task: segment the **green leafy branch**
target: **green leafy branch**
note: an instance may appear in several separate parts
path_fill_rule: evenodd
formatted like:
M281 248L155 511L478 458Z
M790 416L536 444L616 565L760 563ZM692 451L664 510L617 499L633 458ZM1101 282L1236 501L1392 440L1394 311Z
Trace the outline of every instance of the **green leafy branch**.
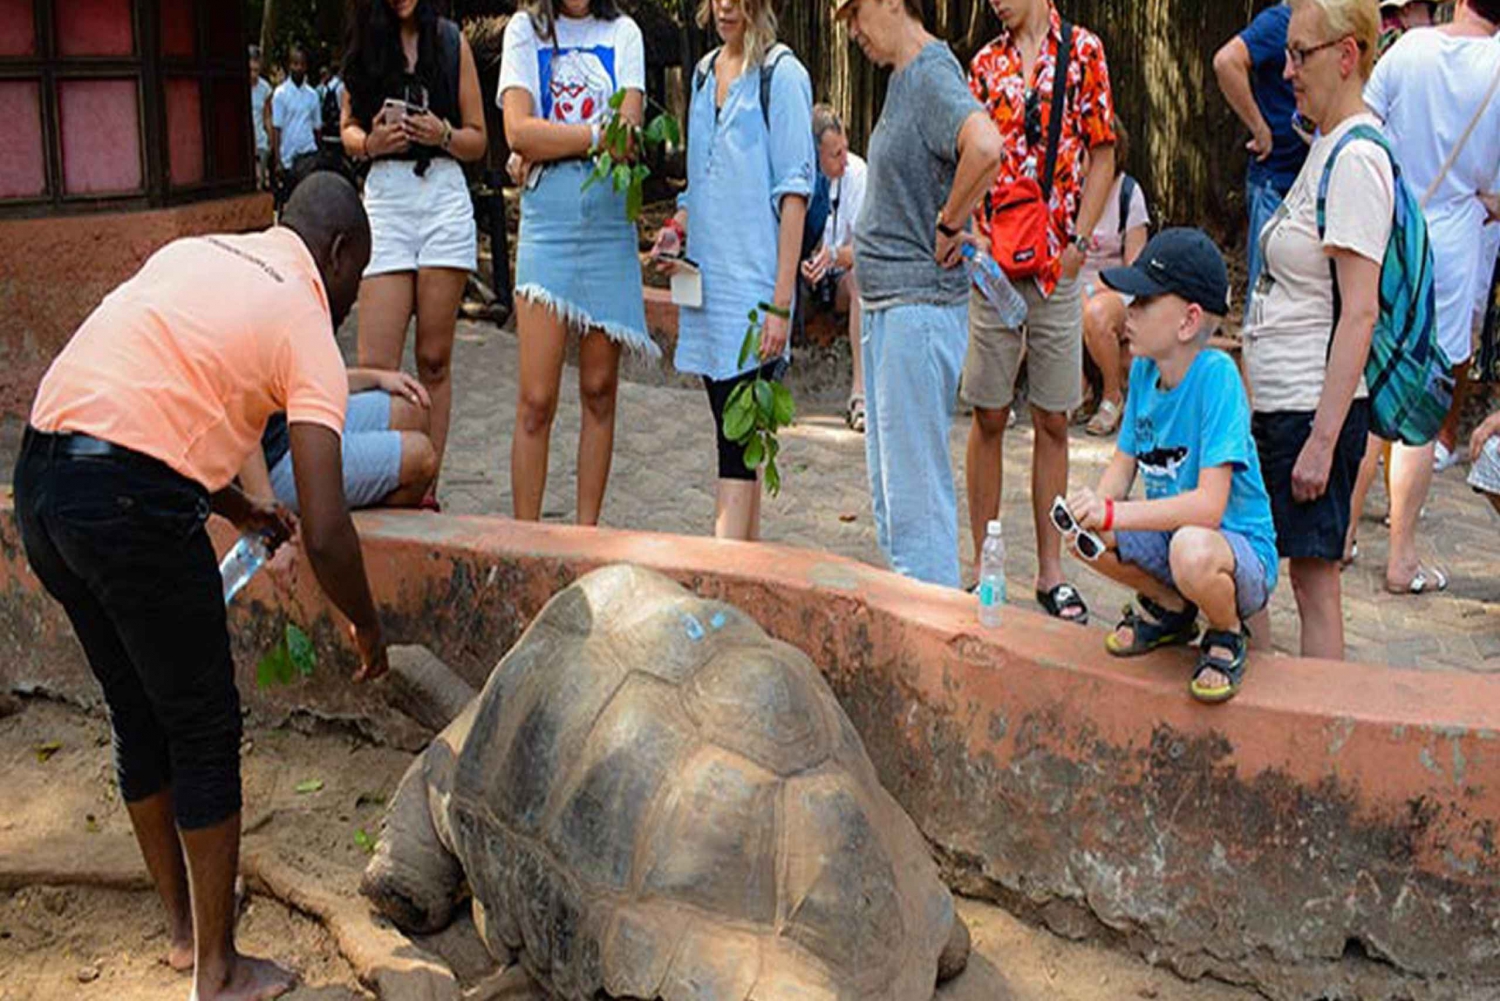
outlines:
M292 684L299 677L304 679L312 676L317 664L317 655L312 641L302 629L292 623L287 623L282 636L277 644L261 658L256 667L257 686L262 689Z
M763 378L758 369L755 377L738 385L727 401L724 416L724 435L730 440L743 446L743 462L753 471L765 464L765 485L773 497L778 495L781 487L781 476L776 460L780 450L778 431L792 424L796 414L795 402L790 391L780 382ZM739 356L738 366L743 369L751 359L759 357L765 316L774 313L774 307L763 302L749 313L749 323Z
M623 89L614 93L609 102L611 115L602 133L600 147L592 153L593 170L582 186L584 192L598 182L610 183L618 194L626 195L626 218L633 223L639 218L644 202L644 183L653 171L640 160L640 152L663 147L671 148L681 144L681 128L678 120L664 109L643 128L627 120L621 112L626 93Z

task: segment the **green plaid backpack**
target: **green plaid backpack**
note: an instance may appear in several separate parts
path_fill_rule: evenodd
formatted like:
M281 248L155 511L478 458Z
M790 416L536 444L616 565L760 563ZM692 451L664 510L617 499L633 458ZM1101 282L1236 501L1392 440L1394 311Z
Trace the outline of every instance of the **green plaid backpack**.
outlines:
M1338 142L1324 167L1317 197L1317 223L1320 240L1326 229L1326 203L1333 166L1340 152L1354 140L1376 142L1389 156L1395 183L1393 227L1380 272L1379 313L1364 374L1370 398L1372 432L1385 439L1417 446L1433 441L1453 402L1454 384L1452 365L1436 340L1434 266L1425 217L1420 204L1403 179L1401 169L1384 133L1368 124L1354 126ZM1336 271L1333 284L1335 329L1341 309Z

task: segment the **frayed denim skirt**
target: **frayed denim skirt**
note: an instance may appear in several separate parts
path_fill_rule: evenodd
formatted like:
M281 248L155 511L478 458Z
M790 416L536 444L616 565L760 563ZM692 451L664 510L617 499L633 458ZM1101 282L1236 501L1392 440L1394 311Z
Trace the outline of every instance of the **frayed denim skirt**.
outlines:
M627 221L624 196L616 193L608 182L598 182L585 192L581 190L593 167L581 159L544 165L537 183L523 190L516 270L516 295L547 307L578 329L599 328L613 340L653 358L661 353L647 332L636 224Z

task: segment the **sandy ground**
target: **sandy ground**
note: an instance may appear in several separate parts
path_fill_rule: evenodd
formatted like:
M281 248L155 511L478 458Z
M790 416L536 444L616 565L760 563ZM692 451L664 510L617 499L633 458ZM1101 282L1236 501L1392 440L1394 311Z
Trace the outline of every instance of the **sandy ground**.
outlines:
M52 1001L65 998L141 1001L188 996L188 981L159 962L166 949L165 926L156 898L148 889L123 808L113 788L107 725L103 720L55 703L32 699L17 713L0 720L0 754L8 801L0 823L0 1001ZM377 833L384 796L391 792L411 758L343 735L279 730L250 733L245 753L245 867L252 892L241 915L242 948L272 957L301 971L304 983L290 997L299 1001L348 1001L376 996L362 986L332 934L318 921L266 894L265 880L257 876L273 858L282 874L292 873L299 899L351 899L365 858L355 832ZM1249 1001L1253 993L1215 983L1189 984L1138 959L1090 944L1069 942L1015 920L997 908L972 901L959 902L977 945L968 971L938 993L941 1001L1088 1001L1110 998L1174 1001ZM495 973L466 916L447 932L421 944L445 958L466 987ZM509 1001L541 999L533 990L505 994ZM300 784L322 782L317 792L297 792Z

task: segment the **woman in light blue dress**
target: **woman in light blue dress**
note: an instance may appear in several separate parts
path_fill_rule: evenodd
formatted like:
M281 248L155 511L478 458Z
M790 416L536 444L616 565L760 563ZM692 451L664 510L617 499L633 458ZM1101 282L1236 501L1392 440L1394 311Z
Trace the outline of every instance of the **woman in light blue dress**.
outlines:
M623 346L658 356L646 327L636 227L626 218L625 198L605 183L582 190L609 118L611 96L625 90L621 114L639 126L644 110L644 48L640 28L610 0L531 0L507 23L497 102L502 107L507 141L524 176L516 271L519 392L511 464L514 516L524 521L540 518L546 481L551 427L556 410L569 331L579 332L579 389L582 411L577 463L577 521L590 526L599 521L612 458L619 362Z
M679 212L661 231L654 251L667 271L673 268L670 258L681 251L702 270L703 306L680 309L675 365L679 371L703 377L718 437L718 476L715 533L719 538L759 538L760 488L756 473L743 463L741 447L723 436L724 405L737 385L760 371L767 378L779 377L789 360L788 335L808 200L813 189L816 157L811 128L812 88L807 70L785 46L776 44L776 20L768 0L704 0L697 15L702 27L711 19L724 44L701 61L693 75L688 128L688 187L679 200ZM763 302L774 306L765 320L760 357L738 364L749 312Z

